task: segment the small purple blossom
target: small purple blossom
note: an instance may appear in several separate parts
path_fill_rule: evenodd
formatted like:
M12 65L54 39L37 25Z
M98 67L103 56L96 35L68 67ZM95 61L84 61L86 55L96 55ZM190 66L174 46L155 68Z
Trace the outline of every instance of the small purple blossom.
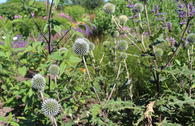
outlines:
M64 13L60 13L59 16L62 17L63 17L67 19L72 22L75 22L74 19L70 16Z
M0 19L3 19L3 16L0 16Z
M172 23L170 22L168 22L167 25L168 30L171 31L172 31Z
M22 40L18 40L13 42L12 43L12 48L22 48L27 47L25 46L29 43L26 41Z
M150 12L157 14L159 13L159 6L157 5L155 5L153 10Z
M16 15L15 14L14 19L18 19L23 17L20 15Z
M183 4L178 4L178 8L182 9L183 8L186 6Z
M176 45L176 41L173 37L169 37L165 39L170 43L170 44L172 48Z
M31 16L34 17L35 15L35 13L31 13Z
M92 34L92 29L86 24L79 24L77 28L74 28L74 30L75 30L82 33L86 35L88 35Z
M180 22L180 25L183 25L187 23L183 21L184 22Z

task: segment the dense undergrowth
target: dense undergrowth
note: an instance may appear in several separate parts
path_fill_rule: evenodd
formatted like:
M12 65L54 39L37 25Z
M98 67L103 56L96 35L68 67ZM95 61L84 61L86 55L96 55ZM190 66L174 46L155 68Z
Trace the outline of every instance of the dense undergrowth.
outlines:
M51 125L58 126L140 126L145 125L150 126L154 125L161 126L194 126L195 122L195 82L194 59L195 25L194 21L195 11L194 2L189 0L127 0L113 0L92 10L88 10L78 5L59 5L58 0L52 1L47 9L42 2L20 0L11 4L4 4L0 5L0 92L0 125L23 126L47 126ZM13 4L19 6L15 10L9 7Z

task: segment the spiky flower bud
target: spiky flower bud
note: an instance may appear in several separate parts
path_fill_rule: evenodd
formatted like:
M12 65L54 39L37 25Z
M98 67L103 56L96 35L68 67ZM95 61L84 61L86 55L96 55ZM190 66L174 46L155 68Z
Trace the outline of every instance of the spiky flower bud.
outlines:
M66 48L60 48L59 51L60 52L62 53L68 51L68 49Z
M121 35L120 34L118 31L114 31L112 34L112 37L117 38Z
M82 56L86 55L89 51L89 45L88 40L87 42L85 38L78 38L73 45L73 51L77 54L81 56Z
M127 50L128 48L128 42L124 40L121 40L117 42L117 46L116 46L118 50L123 51Z
M44 115L49 117L54 116L58 114L60 109L60 104L54 99L50 99L52 98L45 100L42 105L42 109L41 109Z
M89 51L90 51L94 50L95 46L95 44L91 42L86 38L82 38L87 41L89 45Z
M95 49L95 44L91 42L89 42L89 51L91 51Z
M120 24L125 25L128 20L128 17L126 15L123 15L119 16L118 20Z
M195 43L195 33L190 33L187 37L187 42L189 43L193 43L191 44Z
M115 12L115 5L111 3L106 3L103 7L104 12L108 14L111 14Z
M154 51L155 55L160 57L163 56L163 52L164 53L162 49L160 48L155 48Z
M122 60L127 58L128 57L126 53L120 53L119 59L120 58Z
M144 9L144 8L143 4L139 3L138 3L136 4L135 4L132 10L134 13L141 13Z
M113 42L109 41L105 41L104 40L103 45L105 48L109 48L113 46Z
M40 74L35 74L37 75L34 75L31 81L32 82L32 86L35 90L36 89L40 91L43 90L46 84L46 81L44 77Z
M54 64L49 67L49 71L50 75L55 76L57 76L59 74L60 70L59 66Z

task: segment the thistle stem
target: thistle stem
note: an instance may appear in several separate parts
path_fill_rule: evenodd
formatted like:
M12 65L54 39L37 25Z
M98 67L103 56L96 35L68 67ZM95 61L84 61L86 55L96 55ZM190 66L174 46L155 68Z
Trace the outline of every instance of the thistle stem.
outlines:
M148 32L150 36L151 34L150 25L148 15L147 9L147 5L145 1L144 6L145 14L147 22Z
M121 64L120 62L119 66L116 79L118 80L120 73L121 68Z
M87 66L86 61L84 55L83 57L83 61L88 75L90 82L92 82L92 80ZM100 100L99 96L96 90L93 85L92 83L92 87L96 95L98 102L101 103Z
M128 80L130 76L128 69L126 61L126 59L124 59L124 63L127 75Z

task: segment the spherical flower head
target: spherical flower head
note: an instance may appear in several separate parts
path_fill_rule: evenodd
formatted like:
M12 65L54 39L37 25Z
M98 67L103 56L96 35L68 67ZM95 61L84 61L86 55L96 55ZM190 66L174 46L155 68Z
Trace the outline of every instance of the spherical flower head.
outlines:
M84 38L78 38L73 45L73 51L78 55L82 56L87 55L87 54L89 51L89 45L88 41Z
M42 105L42 111L44 115L49 117L54 116L55 116L59 113L60 109L60 104L54 99L50 99L52 98L45 100Z
M108 14L113 14L115 11L115 5L111 3L106 3L103 7L104 12Z
M119 16L118 20L120 24L124 25L124 23L125 25L128 20L128 17L126 15L122 15L120 16Z
M126 53L120 53L120 58L121 60L126 59L128 58L126 57L128 57Z
M35 74L37 75L34 75L31 81L32 82L32 86L33 88L38 90L41 91L43 90L46 84L46 81L44 77L40 74Z
M86 38L82 38L87 41L89 45L89 51L91 51L95 49L95 44L91 42Z
M141 13L144 9L144 8L143 4L139 3L138 3L136 4L135 4L132 10L134 13Z
M121 40L117 42L117 46L116 46L118 50L123 51L127 50L128 48L128 42L124 40Z
M109 41L105 41L104 40L103 45L105 48L109 48L113 46L113 42Z
M69 50L66 48L60 48L59 51L60 53L64 53L65 52Z
M55 76L57 76L59 74L60 70L59 66L54 64L49 67L49 71L50 75Z
M95 44L91 42L89 42L89 51L91 51L95 49Z
M195 43L195 33L190 33L187 37L187 42L189 43L193 43L191 44Z
M119 31L115 31L112 33L112 37L117 38L121 35L120 34Z
M155 48L154 51L155 55L159 57L163 56L163 52L164 53L162 49L160 48Z

